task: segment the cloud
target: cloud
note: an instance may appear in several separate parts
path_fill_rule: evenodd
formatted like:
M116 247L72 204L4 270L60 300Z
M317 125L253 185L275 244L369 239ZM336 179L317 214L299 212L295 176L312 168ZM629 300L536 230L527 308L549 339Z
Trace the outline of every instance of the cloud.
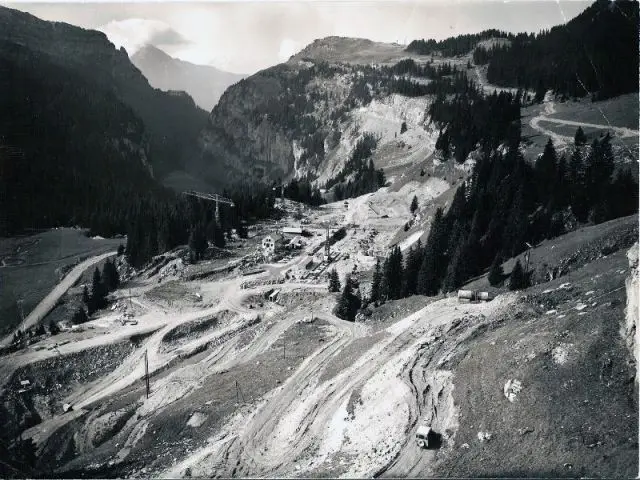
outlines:
M154 20L138 18L130 18L124 20L112 21L98 28L101 31L106 34L110 41L118 48L124 46L130 56L146 44L151 44L159 47L168 46L189 45L191 42L165 22Z
M284 38L281 42L279 51L278 56L281 61L286 61L301 49L301 45L293 40L289 38Z

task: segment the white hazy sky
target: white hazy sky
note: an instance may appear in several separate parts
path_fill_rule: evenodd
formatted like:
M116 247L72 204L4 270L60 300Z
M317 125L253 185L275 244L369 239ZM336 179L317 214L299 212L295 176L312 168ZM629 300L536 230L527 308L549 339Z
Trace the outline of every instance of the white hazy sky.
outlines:
M30 3L3 1L3 5L25 11L46 20L61 21L87 28L102 30L117 47L124 46L130 55L146 43L151 43L175 57L198 64L208 64L235 73L252 73L283 61L316 39L332 35L367 38L376 41L406 43L418 38L442 39L464 33L474 33L489 28L518 32L535 32L568 21L586 8L592 2L577 0L513 0L509 1L467 0L302 1L284 1L147 2L57 3Z

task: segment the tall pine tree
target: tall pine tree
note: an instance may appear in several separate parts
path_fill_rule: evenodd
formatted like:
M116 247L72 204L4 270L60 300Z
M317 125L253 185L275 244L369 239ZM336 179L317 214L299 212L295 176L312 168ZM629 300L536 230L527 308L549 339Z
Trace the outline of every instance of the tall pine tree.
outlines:
M374 303L381 301L381 293L383 278L383 274L381 268L380 260L381 259L377 258L375 267L373 275L370 298L370 302Z

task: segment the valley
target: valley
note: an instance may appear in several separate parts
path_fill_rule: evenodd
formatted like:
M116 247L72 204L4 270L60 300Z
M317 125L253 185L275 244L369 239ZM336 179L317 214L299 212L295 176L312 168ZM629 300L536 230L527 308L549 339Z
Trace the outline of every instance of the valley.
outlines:
M616 318L624 318L625 282L630 273L624 247L576 268L559 279L517 294L501 293L489 303L462 303L455 297L420 298L379 322L363 317L349 323L332 315L333 301L324 280L287 280L283 274L310 258L302 253L259 274L244 276L237 268L215 280L182 280L183 267L177 252L163 255L164 272L139 271L113 295L115 310L101 313L78 329L64 332L0 359L4 406L23 404L42 420L22 433L33 440L44 463L66 475L116 476L303 476L442 475L446 467L463 476L471 451L484 452L486 474L510 473L506 463L493 464L515 441L533 443L546 434L548 409L558 401L538 394L556 382L565 382L563 403L582 402L587 388L614 389L601 408L613 409L609 421L619 417L631 440L637 415L624 398L633 393L633 370L624 359L626 350L616 338L618 329L597 312L614 309ZM611 456L616 469L602 470L588 462L579 466L586 475L599 471L623 476L625 451L633 451L633 441L626 442L622 428L598 449ZM368 235L359 228L334 246L337 270L366 269L366 257L356 253L357 260L341 259L349 245ZM420 421L427 421L443 435L440 450L420 452L411 436ZM568 368L592 351L602 352L588 362L612 362L606 388L587 366L578 371ZM578 238L601 243L627 228L638 228L636 215L613 224L608 233L593 232ZM567 453L557 463L575 462L587 453L571 447L573 431L554 432L558 443L567 442ZM513 404L502 396L502 383L512 376L523 380L525 388ZM315 223L320 218L340 224L342 205L329 205L306 217ZM112 350L112 365L92 374L96 349ZM489 353L500 368L479 378L474 366ZM169 297L162 285L179 285L186 294ZM150 393L147 398L144 389L144 357L148 357ZM16 394L18 379L33 382L32 390ZM494 436L486 446L474 436L485 429ZM587 407L592 409L605 399L589 392ZM566 241L562 236L543 248L561 249ZM532 426L534 433L521 439L516 430ZM275 288L269 284L278 279L276 301L265 298ZM611 335L593 337L593 332L613 329ZM551 361L550 352L565 352L559 360ZM550 257L531 254L536 264ZM67 357L66 366L49 365ZM535 337L521 333L534 328ZM550 375L536 372L544 366ZM593 424L595 439L601 430ZM62 404L73 405L65 414ZM575 243L568 251L580 251ZM500 404L500 413L490 413Z
M512 478L630 478L638 473L638 155L638 90L628 78L629 64L616 76L602 73L637 47L618 48L635 28L628 19L638 17L637 3L599 0L565 24L535 34L490 30L438 40L415 40L405 45L332 35L317 39L281 63L247 76L178 60L150 43L131 56L102 33L0 7L0 65L19 73L11 79L14 94L0 93L6 121L0 123L0 199L9 199L0 227L0 473L6 478ZM539 62L535 69L521 62L526 53Z

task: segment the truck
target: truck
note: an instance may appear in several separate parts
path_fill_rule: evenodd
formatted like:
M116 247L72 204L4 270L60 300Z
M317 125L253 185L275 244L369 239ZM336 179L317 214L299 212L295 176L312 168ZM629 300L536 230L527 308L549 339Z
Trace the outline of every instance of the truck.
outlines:
M427 449L431 447L434 442L434 433L430 426L426 425L419 425L416 431L416 442L419 448Z

